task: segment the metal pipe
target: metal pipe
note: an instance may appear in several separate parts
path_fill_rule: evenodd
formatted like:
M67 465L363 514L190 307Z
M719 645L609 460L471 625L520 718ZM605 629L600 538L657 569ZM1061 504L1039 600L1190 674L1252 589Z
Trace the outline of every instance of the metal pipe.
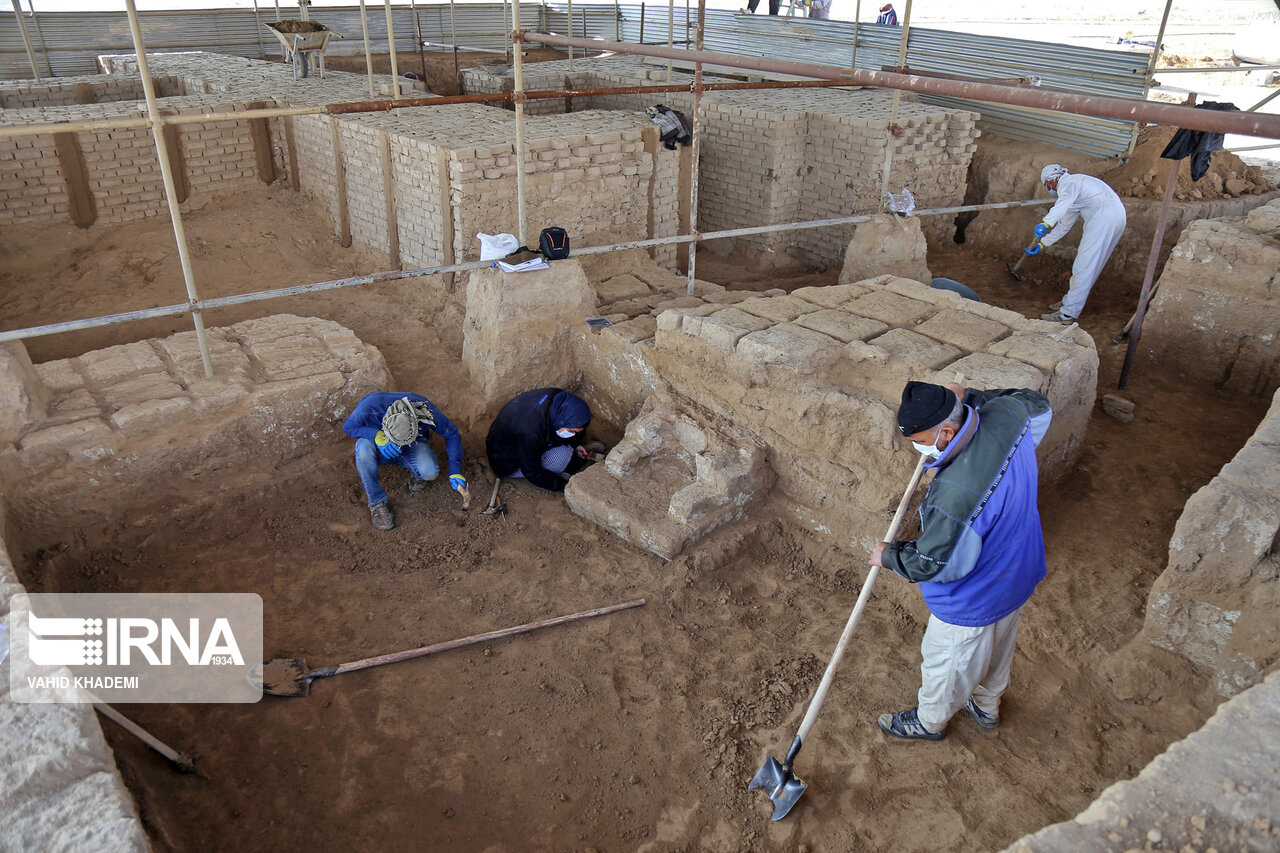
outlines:
M450 0L450 16L451 38L453 46L454 75L454 83L455 93L459 92L461 88L457 38L455 10L456 6L456 0ZM509 38L504 39L504 58L506 55L506 45L509 45Z
M702 131L700 115L703 87L703 68L700 60L695 66L695 75L693 87L693 109L691 135L690 204L689 222L691 235L696 237L698 232L699 176L699 162ZM687 293L692 295L695 289L697 241L689 244L687 259ZM696 50L700 53L704 45L706 0L699 0L697 25L695 37Z
M279 5L279 0L274 0L275 11L276 15L276 20L278 23L281 19L281 15Z
M519 0L503 0L504 49L504 54L509 60L512 46L512 42L510 34L514 29L509 22L508 4L514 2L519 2Z
M988 83L977 80L953 80L867 70L851 71L845 68L816 63L748 57L708 51L670 50L662 46L567 38L547 33L518 33L518 37L552 46L563 46L570 42L602 51L692 61L699 58L706 64L818 79L837 80L851 86L872 86L993 103L997 103L1129 121L1136 121L1224 133L1280 138L1280 115L1226 111L1199 110L1186 106L1107 96L1087 95L1030 87Z
M374 78L372 67L372 62L365 0L359 0L359 5L361 17L363 44L366 61L366 67L370 97L374 97L376 94Z
M1271 93L1255 104L1247 109L1246 112L1254 112L1274 99L1278 96L1280 96L1280 89L1278 89Z
M208 309L328 291L367 284L432 275L452 273L492 267L493 261L473 261L435 267L388 271L361 276L203 300L193 304L197 308ZM747 227L700 234L677 235L574 249L573 255L596 254L709 240L858 223L872 218L866 214L830 219ZM191 302L0 332L0 343L187 313L193 306ZM915 210L914 216L952 215L965 212L1049 205L1054 199L1033 199L1029 200Z
M883 166L879 200L883 209L888 207L889 185L896 135L901 132L896 123L900 106L901 90L895 89L893 95L890 120L887 130L884 166ZM912 0L907 0L899 42L898 67L905 66L912 7Z
M566 0L567 8L567 24L569 36L572 36L573 25L572 4L572 0ZM568 48L568 68L571 73L573 70L573 62L574 56L573 47ZM584 30L583 36L584 38L588 35Z
M1173 198L1182 161L1174 160L1168 181L1159 219L1147 265L1136 311L1134 315L1126 352L1117 386L1118 390L1125 390L1140 337L1143 323L1151 292L1154 275L1167 224Z
M860 28L860 10L861 0L857 0L855 10L855 16L850 68L852 72L856 71L856 62L859 32Z
M1254 146L1243 147L1224 149L1232 153L1247 151L1265 150L1280 147L1280 142L1272 143L1273 144Z
M521 245L529 245L525 242L527 228L526 183L524 153L524 134L525 100L523 70L523 42L517 37L520 32L520 17L519 0L512 0L513 22L513 29L509 39L513 48L513 58L515 130L515 152L517 187L517 236Z
M213 377L212 363L197 292L168 149L164 137L164 121L159 112L153 81L149 72L149 67L134 0L125 0L131 33L137 54L138 64L158 159L179 257L200 351L206 377Z
M393 98L398 101L401 97L397 58L390 0L384 0L384 6L388 39L391 72L393 79Z
M415 30L415 40L420 61L421 75L422 73L421 81L426 87L428 78L424 54L420 20L416 6L416 0L410 0L411 10L414 18Z
M622 16L620 4L620 0L615 0L615 41L621 41L621 24Z
M261 34L261 23L259 15L258 0L253 0L253 5L255 24L255 30L257 37L260 50L260 58L266 60L265 46Z
M1174 0L1166 0L1154 47L1148 61L1144 74L1144 81L1142 98L1144 102L1149 96L1154 74L1164 35ZM1133 126L1130 133L1130 138L1126 153L1131 155L1135 149L1139 133L1141 129L1141 122Z
M1125 390L1140 336L1145 313L1151 294L1154 277L1182 162L1181 159L1175 159L1168 180L1156 231L1153 237L1152 246L1140 293L1138 305L1132 320L1132 325L1125 357L1117 386L1119 390ZM1185 102L1189 106L1193 106L1197 99L1197 93L1191 93Z
M1184 73L1217 73L1240 72L1274 70L1280 69L1280 65L1250 65L1246 67L1227 66L1223 67L1201 67L1179 68L1172 67L1159 69L1156 73L1160 75Z
M53 71L49 56L49 52L44 40L38 18L34 6L34 0L28 0L28 4L30 11L30 17L36 33L37 41L39 42L41 54L44 59L49 78L56 76Z
M668 48L674 47L674 0L669 0L668 17L668 31L667 44ZM673 59L668 58L667 65L667 73L666 82L671 84L673 77Z
M21 11L18 0L11 0L16 22L20 31L22 40L33 72L34 79L38 84L42 79L36 61L33 49L23 20Z

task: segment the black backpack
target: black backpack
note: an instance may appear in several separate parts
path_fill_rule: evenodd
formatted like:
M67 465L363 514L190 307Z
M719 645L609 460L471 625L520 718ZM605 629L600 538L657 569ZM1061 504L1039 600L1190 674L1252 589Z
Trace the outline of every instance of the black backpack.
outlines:
M548 260L560 260L570 257L570 243L566 230L560 227L553 226L542 230L540 235L539 244L542 255Z

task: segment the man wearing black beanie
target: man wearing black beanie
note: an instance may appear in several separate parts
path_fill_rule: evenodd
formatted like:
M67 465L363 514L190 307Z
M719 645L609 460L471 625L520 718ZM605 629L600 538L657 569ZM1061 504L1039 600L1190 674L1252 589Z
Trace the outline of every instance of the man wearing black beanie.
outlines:
M953 715L963 709L984 729L997 727L999 700L1009 681L1021 609L1047 571L1037 501L1038 475L1035 448L1044 436L1052 416L1047 398L1031 389L979 390L912 381L905 386L898 414L898 428L927 459L925 467L935 472L920 508L921 532L918 540L877 544L870 557L869 564L889 569L919 586L931 614L922 643L922 681L916 708L879 716L878 723L887 734L904 739L941 740Z

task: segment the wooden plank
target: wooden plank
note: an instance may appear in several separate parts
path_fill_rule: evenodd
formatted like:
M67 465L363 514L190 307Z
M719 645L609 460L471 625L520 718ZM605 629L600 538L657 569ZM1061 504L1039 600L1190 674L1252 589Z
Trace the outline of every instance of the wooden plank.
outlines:
M56 133L54 137L54 144L68 199L70 219L78 228L89 228L96 220L96 207L94 197L89 183L87 169L77 135L73 133Z
M274 183L277 178L269 120L265 118L250 119L249 124L250 135L253 143L255 160L258 176L261 182L268 184ZM268 102L260 101L247 104L248 109L260 109L274 105Z
M344 161L343 148L339 126L336 117L330 117L334 163L336 179L336 190L338 209L337 235L342 247L350 247L352 243L349 218L347 194L347 186Z
M381 162L385 207L385 218L388 235L388 250L390 269L401 269L401 262L396 204L395 182L392 172L392 163L389 136L385 131L380 133L381 151Z
M293 116L281 118L286 146L290 186L295 191L300 191L300 181Z
M163 138L168 155L178 203L183 203L190 197L190 184L180 137L180 127L166 124L163 128Z

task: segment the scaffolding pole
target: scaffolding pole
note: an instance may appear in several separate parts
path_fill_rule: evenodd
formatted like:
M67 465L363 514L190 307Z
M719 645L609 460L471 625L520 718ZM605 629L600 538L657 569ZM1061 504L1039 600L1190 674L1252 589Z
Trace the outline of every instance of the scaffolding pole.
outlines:
M702 123L700 113L703 89L703 67L700 60L695 63L695 74L693 86L693 102L690 181L690 235L695 238L689 245L687 257L687 279L686 292L691 295L695 292L696 256L698 231L699 177L699 162L702 131ZM701 53L704 43L705 19L705 0L699 0L695 40L696 50Z
M414 18L415 36L415 40L420 61L421 81L426 87L428 78L427 69L425 62L424 48L419 15L416 6L416 0L410 0L410 6Z
M507 40L513 49L513 62L514 90L513 94L515 118L515 152L517 187L517 236L520 245L529 245L526 241L527 219L526 196L526 170L524 154L524 134L525 100L523 69L523 44L518 35L521 31L519 0L512 0L513 28Z
M55 75L51 63L47 46L44 40L38 18L34 6L34 0L28 0L31 20L40 46L40 50L47 71L47 75L52 79Z
M573 29L572 0L566 0L567 8L567 25L569 36L573 35ZM573 70L573 66L574 52L572 46L568 50L568 68L571 73ZM587 36L584 30L583 37Z
M39 83L42 79L36 61L32 45L23 20L22 13L18 0L11 0L16 22L18 26L25 49L28 56L35 81Z
M359 0L362 29L364 53L366 60L366 66L369 92L372 98L376 95L372 66L372 62L365 0Z
M1173 0L1166 0L1155 43L1145 71L1142 99L1145 101L1149 96L1161 47L1173 4ZM1131 131L1129 142L1126 153L1131 155L1135 149L1141 126L1138 122Z
M266 54L261 32L261 23L259 15L258 0L253 0L253 6L255 25L255 31L257 36L260 52L260 58L266 61Z
M880 205L887 210L890 178L896 136L902 132L897 123L901 97L901 90L895 89L893 95L890 120L887 130L885 155L880 190ZM905 66L912 8L912 0L907 0L904 15L898 55L898 68Z
M154 82L149 74L149 67L134 0L125 0L130 28L138 60L138 66L146 100L148 113L181 266L206 378L213 377L213 372L210 353L193 272L167 145L164 138L164 121L159 112L155 92Z
M391 73L393 78L393 86L392 90L393 98L398 101L401 97L397 58L390 0L384 0L384 5L388 38Z
M368 284L489 268L494 262L485 260L423 268L387 271L360 276L202 300L193 305L198 309L209 309L329 291ZM709 240L847 225L868 221L872 215L862 214L839 218L736 228L702 234L677 235L573 249L574 256L606 253L671 245L689 244ZM193 304L185 303L0 332L0 343L183 314L192 310ZM950 216L967 212L1049 205L1055 200L1049 198L915 210L914 216Z

